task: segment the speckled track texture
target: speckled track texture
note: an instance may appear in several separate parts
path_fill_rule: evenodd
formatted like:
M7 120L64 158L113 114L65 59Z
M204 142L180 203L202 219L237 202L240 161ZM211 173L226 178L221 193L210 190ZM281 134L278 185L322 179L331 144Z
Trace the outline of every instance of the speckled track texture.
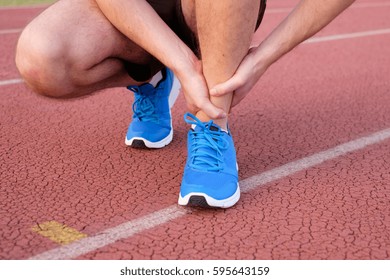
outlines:
M78 259L390 259L390 137L378 138L376 142L291 173L283 173L279 167L306 159L340 145L390 129L390 39L390 0L361 0L315 37L329 38L319 42L305 43L271 67L247 98L232 112L230 124L236 145L241 182L269 171L276 176L263 183L254 183L245 187L241 199L235 207L225 210L185 208L176 205L185 160L187 127L182 119L186 106L182 95L173 109L174 141L162 150L131 149L124 145L125 132L131 119L132 95L125 89L111 89L80 100L64 101L52 100L36 96L24 84L13 80L20 78L14 64L15 45L20 31L42 8L0 9L0 159L0 259L27 259L31 258ZM254 39L258 43L284 17L297 1L270 1L263 23ZM65 245L52 240L71 239L60 231L66 228L83 238ZM54 239L42 235L43 225L57 225ZM348 34L363 34L352 38Z

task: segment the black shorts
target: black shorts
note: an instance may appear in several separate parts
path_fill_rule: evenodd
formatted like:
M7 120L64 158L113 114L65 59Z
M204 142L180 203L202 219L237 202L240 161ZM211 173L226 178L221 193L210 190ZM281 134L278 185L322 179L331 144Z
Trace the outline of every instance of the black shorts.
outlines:
M187 44L187 46L199 56L199 49L197 40L195 35L187 25L185 21L181 6L181 0L163 0L165 1L157 0L146 0L174 32L183 40L183 42ZM258 17L255 30L258 28L263 18L266 7L266 0L261 0L260 7Z
M182 10L181 5L181 0L147 0L148 4L149 3L162 19L194 53L200 58L200 53L199 48L198 41L195 35L186 23ZM144 65L137 65L128 62L124 62L126 70L132 78L138 81L144 81L149 79L151 74L148 66ZM258 28L263 18L266 7L266 0L261 0L258 17L255 30Z

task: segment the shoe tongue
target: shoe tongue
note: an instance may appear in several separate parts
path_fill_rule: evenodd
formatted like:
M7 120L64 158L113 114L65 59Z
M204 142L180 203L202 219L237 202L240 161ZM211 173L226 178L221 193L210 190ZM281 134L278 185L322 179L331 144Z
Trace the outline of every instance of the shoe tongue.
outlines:
M154 85L148 84L150 83L145 83L138 87L141 89L142 94L148 95L149 94L154 94L154 89L156 89L152 86Z
M220 131L221 129L217 126L213 124L208 127L210 131Z
M223 132L227 134L229 134L229 132L227 130L223 129L217 125L213 123L209 125L206 125L206 126L210 131Z
M159 72L155 74L149 82L149 84L150 84L155 88L160 81L163 80L163 75L161 71L159 71Z
M216 124L212 123L210 124L208 123L205 125L206 129L207 129L211 131L222 131ZM194 124L190 127L195 131L201 131L202 129L201 127Z

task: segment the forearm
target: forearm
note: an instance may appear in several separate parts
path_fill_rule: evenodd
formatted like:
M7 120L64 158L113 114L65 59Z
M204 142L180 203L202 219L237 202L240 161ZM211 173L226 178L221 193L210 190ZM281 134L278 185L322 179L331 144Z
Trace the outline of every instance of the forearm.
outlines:
M193 53L177 36L165 23L145 0L95 0L103 13L116 28L127 37L158 59L165 65L171 69L177 74L193 71L199 62Z
M305 40L309 38L319 31L328 24L356 0L302 0L290 14L259 46L255 54L256 60L258 60L258 65L269 66L298 45Z

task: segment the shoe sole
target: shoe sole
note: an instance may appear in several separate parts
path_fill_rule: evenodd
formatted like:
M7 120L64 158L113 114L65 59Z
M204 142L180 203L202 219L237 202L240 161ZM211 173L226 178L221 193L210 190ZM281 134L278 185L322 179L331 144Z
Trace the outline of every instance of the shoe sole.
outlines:
M126 137L125 143L127 146L131 146L133 148L148 148L153 149L162 148L169 144L172 141L173 137L173 129L171 129L171 131L167 137L157 142L151 142L141 137L134 137L129 140Z
M125 138L125 144L133 148L146 148L155 149L162 148L166 146L171 143L173 137L172 118L171 109L176 101L179 94L180 88L181 87L180 83L176 77L175 75L174 78L171 90L168 101L170 110L169 115L170 113L171 121L171 131L167 137L161 140L156 142L152 142L142 137L134 137L130 139Z
M233 206L237 203L240 198L240 189L238 183L237 185L237 189L235 193L230 197L222 200L218 200L211 197L206 194L194 192L190 193L183 197L180 194L179 197L178 204L182 206L190 206L206 208L228 208Z

